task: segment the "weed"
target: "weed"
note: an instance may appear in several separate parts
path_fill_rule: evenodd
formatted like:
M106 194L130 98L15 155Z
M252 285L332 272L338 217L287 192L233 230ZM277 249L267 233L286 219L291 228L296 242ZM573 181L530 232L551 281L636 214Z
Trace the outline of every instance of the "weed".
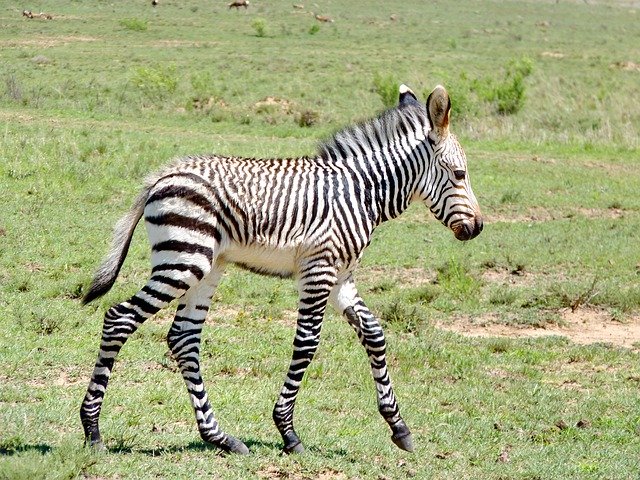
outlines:
M374 91L377 93L385 108L390 108L397 104L399 92L398 91L400 84L392 75L383 76L379 74L375 74L373 79Z
M314 35L319 32L321 28L320 27L318 24L313 24L309 29L308 31L309 35Z
M132 31L141 32L146 31L148 27L148 23L146 20L142 20L137 18L124 18L119 21L120 26L121 26L127 30Z
M265 19L261 18L256 18L252 23L251 25L255 32L257 37L265 37L267 34L267 23Z

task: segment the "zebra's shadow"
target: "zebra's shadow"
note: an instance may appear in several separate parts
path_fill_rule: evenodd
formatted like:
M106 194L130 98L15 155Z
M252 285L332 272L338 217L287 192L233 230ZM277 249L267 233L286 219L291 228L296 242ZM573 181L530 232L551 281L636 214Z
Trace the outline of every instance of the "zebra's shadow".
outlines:
M0 456L10 456L24 452L36 451L43 455L52 451L52 446L45 444L27 444L23 445L18 445L14 447L0 447Z
M173 445L156 448L143 448L141 449L129 446L123 446L107 447L109 453L120 454L127 454L136 453L151 456L181 452L215 451L222 455L226 454L213 446L201 441L192 441L185 445ZM257 453L257 450L269 450L282 452L282 442L266 441L254 438L242 439L247 446L251 450L251 454ZM328 458L337 457L345 457L349 453L344 449L325 449L318 447L311 446L306 449L315 455L321 455Z

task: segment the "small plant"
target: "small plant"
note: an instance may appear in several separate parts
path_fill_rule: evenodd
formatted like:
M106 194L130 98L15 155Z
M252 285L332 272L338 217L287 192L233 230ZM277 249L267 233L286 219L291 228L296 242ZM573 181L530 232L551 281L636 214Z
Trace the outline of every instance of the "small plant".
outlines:
M141 67L136 70L132 82L142 93L147 99L154 103L161 103L165 101L176 91L178 82L175 67L158 67Z
M5 77L6 95L11 99L15 101L19 102L23 99L22 89L15 75L14 74L10 74Z
M313 35L319 32L320 30L320 26L317 24L313 24L309 29L308 31L309 35Z
M252 27L258 37L265 37L267 34L267 25L265 20L261 18L256 18L252 23Z
M126 18L120 20L119 23L121 26L127 30L141 32L147 30L148 26L147 21L136 18Z
M387 108L393 107L397 102L399 93L398 89L400 84L392 75L383 76L379 74L376 74L373 79L374 89L382 101L383 105Z

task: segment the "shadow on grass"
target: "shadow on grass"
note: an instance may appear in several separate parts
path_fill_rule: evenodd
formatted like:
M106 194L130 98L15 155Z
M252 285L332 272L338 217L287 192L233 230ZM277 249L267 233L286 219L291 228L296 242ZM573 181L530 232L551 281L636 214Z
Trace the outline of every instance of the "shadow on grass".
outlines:
M137 453L152 456L189 451L187 452L196 452L213 451L226 456L224 452L211 445L201 441L192 441L185 445L175 445L150 449L146 448L140 449L128 446L120 446L108 447L108 453L125 454ZM267 449L282 452L282 442L263 441L258 439L247 439L243 441L251 451L252 454L256 454L255 449ZM324 449L316 447L311 447L306 450L316 455L321 455L329 458L336 457L344 457L348 455L347 451L343 449Z
M13 447L0 447L0 455L9 456L25 452L29 452L34 451L44 454L48 453L52 450L51 446L44 444L37 444L33 445L21 445Z

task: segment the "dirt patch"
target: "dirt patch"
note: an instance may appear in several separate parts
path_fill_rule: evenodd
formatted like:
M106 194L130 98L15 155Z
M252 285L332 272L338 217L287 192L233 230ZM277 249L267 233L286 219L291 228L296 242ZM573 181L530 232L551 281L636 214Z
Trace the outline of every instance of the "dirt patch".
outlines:
M253 104L255 109L259 113L263 112L267 113L274 110L278 110L285 114L291 114L294 110L294 104L290 100L269 96Z
M283 468L273 465L269 465L258 471L259 478L267 480L346 480L347 476L343 473L330 469L322 471L316 474L312 474L288 471Z
M565 58L566 55L562 53L558 52L550 51L545 51L540 54L543 57L556 58L558 59Z
M612 64L611 65L612 68L615 68L626 71L633 71L640 72L640 64L630 61L620 61Z
M565 219L578 217L590 219L618 219L624 217L626 210L619 208L580 208L562 211L549 209L544 207L533 207L526 212L517 214L516 213L510 214L501 212L485 214L485 221L488 223L534 223Z
M90 42L97 41L98 38L86 36L57 36L53 37L39 37L27 39L15 40L8 40L0 41L0 47L18 47L31 46L44 48L48 48L80 42Z
M541 327L512 325L497 323L498 319L494 313L472 319L467 316L456 320L452 323L441 323L436 326L441 329L458 333L471 337L497 337L530 338L550 336L563 336L576 343L581 344L606 343L622 347L638 349L640 342L640 315L629 316L625 322L616 321L607 311L594 308L581 308L572 313L569 308L560 312L561 321L559 325L552 324Z

